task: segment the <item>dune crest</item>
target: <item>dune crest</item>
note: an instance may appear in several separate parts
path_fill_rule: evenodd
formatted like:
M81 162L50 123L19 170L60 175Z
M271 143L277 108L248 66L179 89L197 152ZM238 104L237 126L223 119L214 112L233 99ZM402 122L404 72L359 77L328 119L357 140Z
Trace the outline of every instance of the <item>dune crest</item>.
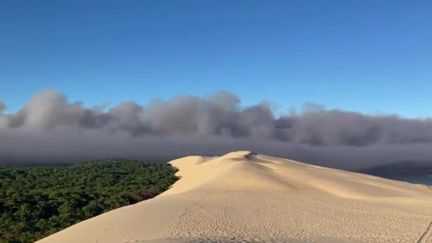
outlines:
M429 187L390 180L362 174L310 165L286 159L257 154L249 151L237 151L218 157L190 156L168 162L179 169L177 175L181 178L169 190L152 199L112 211L79 223L38 242L167 242L213 241L228 242L233 241L260 242L264 241L317 242L428 242L431 234L430 224L432 220L432 191Z

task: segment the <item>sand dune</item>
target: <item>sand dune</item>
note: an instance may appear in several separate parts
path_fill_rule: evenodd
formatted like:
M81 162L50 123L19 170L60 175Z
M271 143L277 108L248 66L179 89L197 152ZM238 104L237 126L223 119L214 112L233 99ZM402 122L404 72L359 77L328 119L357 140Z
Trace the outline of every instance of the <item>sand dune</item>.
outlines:
M181 178L172 188L153 199L115 210L79 223L39 241L43 243L128 242L312 242L432 242L432 189L425 186L394 181L361 174L315 166L289 160L256 154L246 151L239 151L216 157L191 156L169 162L180 170L178 174Z

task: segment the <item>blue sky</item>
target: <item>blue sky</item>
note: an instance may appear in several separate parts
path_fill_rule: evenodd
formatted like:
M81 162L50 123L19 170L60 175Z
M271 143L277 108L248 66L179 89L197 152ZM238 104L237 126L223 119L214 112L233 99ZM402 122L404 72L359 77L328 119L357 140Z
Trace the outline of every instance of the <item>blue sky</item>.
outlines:
M90 106L106 102L113 105L126 100L134 100L142 104L155 97L167 98L187 94L206 96L220 90L230 91L240 96L245 105L268 99L278 105L280 110L300 106L306 102L319 103L327 107L370 113L395 113L410 117L432 117L432 1L426 1L256 1L252 0L140 1L69 1L5 0L0 2L0 97L8 106L8 113L20 108L36 91L54 89L66 94L72 100L79 100Z

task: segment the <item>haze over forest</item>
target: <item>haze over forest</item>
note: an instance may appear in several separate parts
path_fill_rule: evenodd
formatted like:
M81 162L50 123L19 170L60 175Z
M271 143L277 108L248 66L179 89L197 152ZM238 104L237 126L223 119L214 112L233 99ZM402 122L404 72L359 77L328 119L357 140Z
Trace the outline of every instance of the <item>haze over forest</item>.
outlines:
M320 105L308 104L298 110L293 109L282 113L276 112L270 102L264 101L254 105L244 106L237 95L226 92L219 92L209 97L189 96L179 96L168 100L154 99L147 104L139 104L129 100L112 107L85 107L82 101L68 100L67 96L55 91L43 91L35 94L25 106L13 113L5 113L6 101L0 102L0 152L1 163L65 163L108 158L158 159L162 161L191 154L216 155L236 150L247 149L262 153L287 157L302 161L341 168L354 169L374 165L410 160L432 161L432 120L403 118L396 115L370 115L335 109L330 110Z

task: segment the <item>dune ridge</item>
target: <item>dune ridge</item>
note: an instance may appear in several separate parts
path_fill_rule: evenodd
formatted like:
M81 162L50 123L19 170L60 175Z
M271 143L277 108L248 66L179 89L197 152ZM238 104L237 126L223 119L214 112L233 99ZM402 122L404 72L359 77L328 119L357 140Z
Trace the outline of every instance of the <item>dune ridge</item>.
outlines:
M152 199L118 209L84 221L39 241L43 243L62 242L233 242L431 242L432 202L432 189L426 186L405 183L362 174L311 165L295 161L258 154L248 151L237 151L217 157L190 156L168 162L179 169L177 174L180 178L169 190Z

